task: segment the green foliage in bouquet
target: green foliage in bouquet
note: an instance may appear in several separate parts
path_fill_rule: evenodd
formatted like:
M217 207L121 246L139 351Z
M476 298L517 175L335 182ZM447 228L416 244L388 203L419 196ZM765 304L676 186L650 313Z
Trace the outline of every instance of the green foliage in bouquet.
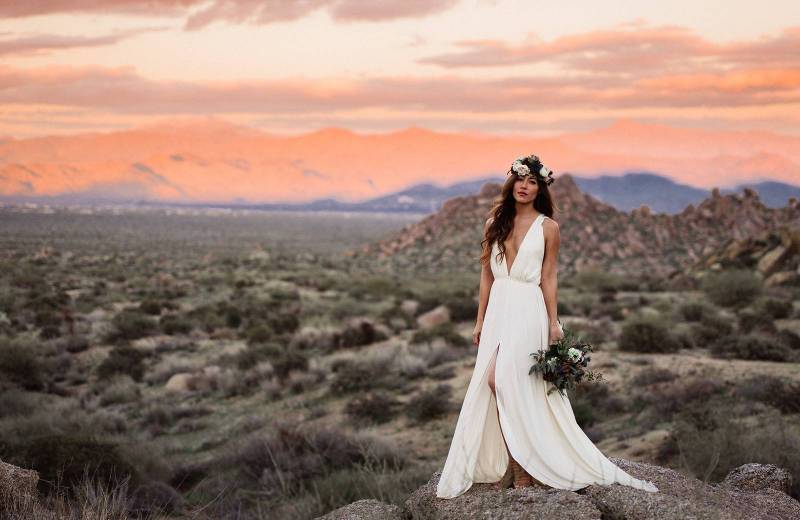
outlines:
M562 326L563 337L550 344L547 350L540 350L531 354L534 358L535 362L530 369L529 374L541 373L544 380L550 382L553 386L548 391L548 395L557 389L561 395L565 395L566 390L573 389L582 381L602 381L602 374L588 369L588 365L591 359L589 354L593 351L593 347L584 341L573 331Z

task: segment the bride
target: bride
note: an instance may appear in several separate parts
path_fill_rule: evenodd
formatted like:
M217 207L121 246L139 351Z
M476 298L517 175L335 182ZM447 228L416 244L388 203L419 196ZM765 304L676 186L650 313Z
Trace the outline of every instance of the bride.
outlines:
M557 392L548 393L548 385L537 372L529 376L534 353L564 335L557 315L557 259L560 241L559 225L551 218L553 207L549 186L554 181L552 173L535 155L518 158L508 171L509 175L485 225L484 232L478 315L472 342L478 346L476 362L457 422L448 455L437 486L438 498L454 498L466 492L473 483L496 482L494 488L528 486L536 484L564 490L577 490L593 484L621 484L652 492L659 491L652 482L636 479L612 463L589 439L577 424L568 398Z

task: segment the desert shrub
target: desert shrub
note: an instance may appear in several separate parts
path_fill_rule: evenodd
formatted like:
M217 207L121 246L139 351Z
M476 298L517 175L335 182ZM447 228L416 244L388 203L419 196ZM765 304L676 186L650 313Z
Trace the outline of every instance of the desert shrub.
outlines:
M701 286L711 301L718 305L726 307L743 307L749 305L761 294L763 285L761 280L753 271L746 269L730 269L722 271L709 273L703 280Z
M254 324L247 327L244 332L245 337L248 343L252 344L267 343L271 341L275 338L275 333L269 325L262 323Z
M800 393L800 385L796 382L769 375L760 375L751 377L737 383L735 392L736 396L766 404L775 408L786 414L800 413L800 401L797 397Z
M790 349L795 352L800 352L800 335L788 329L781 329L774 335L778 340Z
M674 381L679 376L668 369L652 367L646 367L641 370L632 378L631 383L634 386L638 387Z
M270 434L254 436L242 443L228 459L227 464L238 470L248 485L257 488L268 495L296 495L312 489L316 480L339 470L358 467L375 461L393 469L401 469L405 463L404 459L392 445L373 437L350 434L342 430L331 428L311 428L307 426L287 424L278 424Z
M756 423L747 424L733 416L727 403L720 400L698 401L687 407L677 415L670 435L661 449L660 462L675 460L687 471L702 480L714 482L720 481L733 469L745 463L774 464L788 470L792 475L791 495L796 498L800 495L800 486L797 481L800 476L800 437L779 414L768 414Z
M579 272L573 277L572 282L577 287L592 292L604 292L608 293L618 291L622 282L618 275L602 270L591 269Z
M0 392L0 419L10 417L27 415L36 408L36 401L28 394L17 389L12 388Z
M689 301L681 304L678 308L678 314L684 321L691 322L699 322L704 317L710 314L716 314L716 310L705 302L699 301Z
M283 349L279 355L273 358L271 362L273 366L275 374L281 379L288 377L291 371L303 371L308 370L309 360L307 356L302 352L292 349Z
M444 299L444 303L450 312L450 316L453 321L474 321L477 315L478 305L474 295L470 292L459 292L448 294Z
M18 385L26 390L40 390L44 388L45 379L44 368L33 350L33 345L19 340L10 340L5 338L0 340L0 374L5 379Z
M156 316L160 315L163 305L161 301L153 299L145 299L140 303L139 308L141 311L147 314Z
M61 336L61 330L59 326L55 325L46 325L40 329L39 337L43 339L53 339L57 338Z
M83 352L89 348L89 341L87 337L80 334L72 335L66 337L64 341L64 347L68 352L73 353Z
M168 335L187 334L191 332L194 327L194 325L191 320L184 316L176 314L167 314L160 319L160 327L163 332Z
M346 325L337 336L335 343L338 348L345 348L356 347L370 344L387 338L387 335L379 329L376 326L371 320L363 318L355 318L348 321Z
M634 398L634 408L641 408L650 407L659 421L667 421L685 406L697 401L707 401L716 396L725 394L725 386L716 380L707 378L697 377L693 378L678 378L668 382L652 384L637 391Z
M757 300L754 305L756 312L767 315L775 319L785 319L790 317L793 309L792 301L790 300L768 297L764 297Z
M332 393L350 393L370 390L380 386L383 374L375 371L375 367L370 366L366 363L360 362L347 362L336 366L334 376L331 382L330 389Z
M35 470L40 473L40 482L45 485L61 480L64 484L71 486L81 482L86 469L94 480L108 485L114 485L127 477L137 480L139 475L135 467L124 458L115 443L77 435L47 434L30 438L3 447L3 460L18 466Z
M113 329L108 339L111 341L124 340L132 340L144 337L152 334L157 331L157 323L153 318L136 309L124 309L112 318Z
M748 308L743 310L738 313L738 317L739 331L744 333L757 332L777 332L773 317L769 314L753 309Z
M102 388L99 401L102 406L106 406L131 402L139 400L141 396L141 391L139 387L129 375L119 375L114 377Z
M559 300L557 303L557 314L560 316L569 316L574 314L571 304L570 304L563 300Z
M615 415L625 411L625 402L619 397L611 392L607 384L597 383L585 383L578 386L573 390L569 392L570 402L577 404L583 423L579 420L578 422L581 427L591 426L595 421L595 412L604 417Z
M452 322L446 322L430 328L416 330L410 342L418 344L424 343L431 344L436 338L441 338L448 344L456 346L466 346L471 342L457 332Z
M708 312L704 314L701 318L699 322L692 325L691 332L692 339L695 345L701 348L705 348L720 338L728 335L733 332L733 326L731 322L720 314Z
M666 353L675 352L680 349L680 344L665 323L654 318L639 316L630 317L623 325L619 343L620 350L632 352L653 353Z
M253 367L263 361L275 360L284 356L284 348L276 343L269 342L261 344L248 344L247 348L240 351L232 357L238 369L243 370L247 370ZM290 371L292 367L287 367Z
M144 355L141 351L129 346L119 346L112 349L109 354L101 363L97 369L97 374L99 378L104 379L109 378L117 374L121 374L128 375L136 381L141 381L144 374Z
M710 348L712 355L722 358L733 358L751 360L784 361L790 361L793 352L782 342L774 337L755 334L747 334L745 335L733 335L721 338L714 342Z
M356 397L348 402L345 408L345 412L350 416L356 420L376 423L383 423L392 419L396 414L399 403L392 395L385 392L378 391L368 393L360 397Z
M409 418L418 423L427 422L441 417L449 411L452 405L450 400L452 389L448 384L439 384L435 388L419 392L410 399L406 405L405 410Z

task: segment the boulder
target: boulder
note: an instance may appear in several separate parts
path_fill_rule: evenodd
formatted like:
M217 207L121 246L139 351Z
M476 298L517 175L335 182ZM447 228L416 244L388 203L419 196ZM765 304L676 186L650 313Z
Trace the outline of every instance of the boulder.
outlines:
M403 520L404 518L402 509L398 506L389 504L373 499L363 499L339 508L330 512L323 516L317 518L317 520Z
M572 519L603 519L614 518L634 520L657 519L704 519L741 520L762 519L787 520L800 518L800 503L785 493L792 483L787 471L772 465L748 464L735 469L720 484L708 484L668 468L616 458L610 458L615 464L633 476L654 482L660 491L653 493L617 484L604 486L591 485L576 492L540 487L516 489L492 490L490 484L475 484L461 496L451 499L436 498L436 488L441 472L435 472L429 481L409 496L402 512L405 518L447 519L480 518L502 519L545 518L549 520ZM351 518L373 518L366 514ZM348 511L347 506L336 511Z
M32 470L23 469L13 465L0 461L0 504L4 505L12 501L16 501L25 502L37 498L37 487L39 476L37 472Z
M750 463L738 467L728 473L723 482L724 485L737 490L749 492L760 492L770 488L788 494L792 484L792 478L790 473L786 470L771 464L760 464Z
M470 518L513 519L545 518L555 520L561 519L580 520L600 520L602 516L601 512L588 498L572 492L534 487L496 491L491 489L491 484L474 484L467 492L453 499L443 499L436 497L436 487L442 472L436 472L428 482L411 494L405 503L406 514L412 518L458 520Z
M448 308L444 305L439 305L439 306L417 317L417 324L424 329L428 329L446 323L450 321L450 313Z
M190 391L191 387L191 382L194 375L190 373L176 373L170 377L165 385L165 389L170 392L174 392L181 393Z

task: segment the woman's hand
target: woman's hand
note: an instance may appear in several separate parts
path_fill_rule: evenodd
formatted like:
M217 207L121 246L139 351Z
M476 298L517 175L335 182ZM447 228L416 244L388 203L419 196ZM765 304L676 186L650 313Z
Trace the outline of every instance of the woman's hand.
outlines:
M549 338L548 345L551 344L564 337L563 330L559 323L551 323L549 329Z
M478 346L480 341L481 332L483 323L481 322L477 322L473 331L473 345Z

